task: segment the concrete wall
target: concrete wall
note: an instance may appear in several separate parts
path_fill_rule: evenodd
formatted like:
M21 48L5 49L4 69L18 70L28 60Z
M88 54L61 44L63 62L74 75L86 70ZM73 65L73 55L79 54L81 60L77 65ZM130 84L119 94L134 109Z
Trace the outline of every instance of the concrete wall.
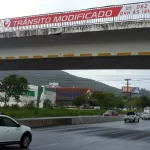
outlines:
M56 126L67 125L71 125L88 124L101 123L105 122L122 121L123 121L123 116L111 117L95 116L80 116L78 117L64 117L48 118L31 119L18 119L17 121L21 124L29 126L33 128L47 127Z
M8 32L8 31L4 33L0 33L0 38L5 38L20 37L37 36L49 35L64 34L76 33L85 32L105 31L116 30L132 29L137 28L149 28L150 26L150 21L145 18L145 20L140 19L138 20L130 21L124 20L126 18L123 18L123 20L120 20L122 18L119 18L119 20L112 20L107 20L107 17L105 21L105 18L103 21L105 22L100 22L94 23L95 21L91 22L93 23L88 23L87 20L79 24L70 26L63 26L59 25L59 27L52 27L41 29L32 29L16 31ZM142 16L141 17L142 19Z
M111 117L107 116L109 117L99 116L91 116L85 117L87 116L83 117L85 116L81 117L76 117L72 118L72 124L76 125L83 124L88 124L99 123L108 122L119 121L123 121L123 116L116 116L118 117L115 116Z
M38 119L34 120L36 119L32 120L33 119L29 120L28 119L24 120L17 120L20 124L30 126L28 127L35 128L47 127L56 126L67 125L71 125L72 123L72 119L70 118L58 118L56 119Z

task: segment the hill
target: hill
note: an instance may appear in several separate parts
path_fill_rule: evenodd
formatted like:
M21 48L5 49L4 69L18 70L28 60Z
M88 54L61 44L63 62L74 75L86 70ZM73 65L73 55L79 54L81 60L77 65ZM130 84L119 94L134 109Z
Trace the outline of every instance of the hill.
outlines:
M74 76L75 75L70 75L70 74L63 71L57 70L54 71L50 70L41 70L39 71L1 71L0 74L0 79L2 79L7 76L11 74L16 74L20 76L23 76L27 78L30 84L37 85L47 85L51 82L58 82L60 86L75 87L87 87L96 90L108 92L112 92L116 94L116 95L120 95L121 94L121 90L117 88L104 84L100 82L95 81L90 79L83 78ZM141 89L140 91L140 95L145 96L150 96L150 91L149 91L145 89Z
M48 70L49 71L44 70L40 71L1 71L0 74L0 79L2 79L7 76L11 74L15 74L26 77L28 80L30 84L37 85L48 85L50 81L51 82L58 82L60 86L77 87L87 87L96 90L108 92L112 92L116 94L116 95L120 95L121 91L121 90L114 87L112 87L108 85L89 79L78 77L71 75L70 74L63 71L58 70L54 71Z

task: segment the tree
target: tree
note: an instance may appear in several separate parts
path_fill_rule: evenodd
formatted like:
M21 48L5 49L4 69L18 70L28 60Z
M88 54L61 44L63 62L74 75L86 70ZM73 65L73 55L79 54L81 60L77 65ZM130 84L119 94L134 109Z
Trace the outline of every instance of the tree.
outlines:
M0 96L0 103L4 103L5 101L4 97Z
M135 106L139 108L150 107L150 98L146 96L142 96L137 100L135 102Z
M116 98L116 95L113 101L114 101L114 107L120 108L124 108L124 102L121 97L119 97L117 96Z
M11 75L7 77L6 77L2 80L0 82L0 92L4 92L5 93L4 100L5 106L7 106L7 104L9 101L10 97L14 97L18 103L20 100L20 96L26 95L26 94L28 91L28 83L27 79L23 77L19 77L18 75Z
M43 104L43 108L53 108L53 106L52 102L48 99L44 100Z
M36 105L34 100L32 100L28 102L23 106L26 108L32 109L37 107L36 106Z
M124 105L124 104L123 100L119 97L117 97L113 94L115 93L108 93L97 91L98 92L93 92L92 96L91 97L91 98L96 99L99 106L105 108L110 108L115 107L120 108L118 107L122 108Z
M99 106L102 107L104 104L105 95L104 92L98 91L97 92L93 92L91 96L92 99L96 99Z
M75 106L80 106L84 104L86 100L86 96L84 95L80 95L78 98L77 96L73 102Z
M97 106L98 105L98 101L96 99L92 99L92 98L88 100L88 104L91 106Z

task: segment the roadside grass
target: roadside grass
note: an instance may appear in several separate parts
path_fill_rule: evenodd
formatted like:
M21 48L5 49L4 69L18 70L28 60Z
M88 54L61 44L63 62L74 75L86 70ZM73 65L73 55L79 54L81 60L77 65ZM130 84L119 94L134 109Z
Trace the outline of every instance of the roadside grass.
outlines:
M103 115L103 113L107 110L101 110L103 109L97 110L83 110L73 109L57 108L50 109L46 108L16 108L18 109L10 108L0 108L0 112L2 112L11 117L16 118L30 118L47 117L58 117L62 116L60 117L67 116L82 116L99 115ZM124 114L127 112L118 110L116 111L120 114Z

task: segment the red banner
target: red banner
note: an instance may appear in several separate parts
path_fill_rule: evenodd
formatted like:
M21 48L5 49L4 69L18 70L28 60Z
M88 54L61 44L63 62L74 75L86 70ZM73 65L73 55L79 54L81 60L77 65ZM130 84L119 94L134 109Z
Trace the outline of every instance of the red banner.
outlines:
M27 26L34 25L49 24L56 23L67 22L80 21L92 19L101 18L107 18L114 17L118 16L118 15L122 8L122 6L117 6L119 7L113 7L94 9L82 11L73 12L58 14L54 14L38 16L27 17L23 18L19 18L3 20L4 26L5 28L10 27L14 27Z

